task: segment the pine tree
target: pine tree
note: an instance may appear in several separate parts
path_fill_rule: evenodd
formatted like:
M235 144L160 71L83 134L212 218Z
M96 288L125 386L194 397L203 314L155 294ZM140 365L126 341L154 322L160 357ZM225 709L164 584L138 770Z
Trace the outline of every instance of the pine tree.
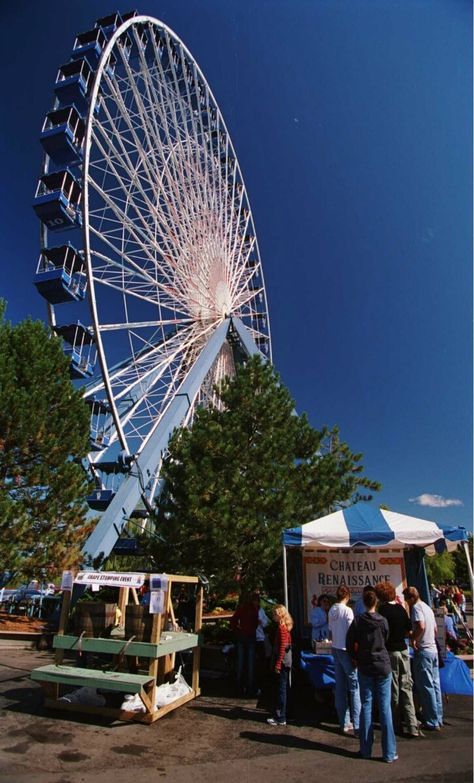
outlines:
M0 555L3 566L27 578L39 574L40 569L46 569L51 576L80 562L80 549L91 523L86 521L88 480L80 461L88 452L89 414L80 392L75 389L69 377L69 362L63 352L60 340L41 322L28 319L14 326L4 320L4 306L0 323Z
M380 485L362 476L361 455L352 453L347 445L340 441L337 429L317 431L310 426L305 415L296 415L292 398L272 366L255 357L238 369L235 378L225 380L219 392L223 408L202 409L197 412L191 429L177 430L170 444L170 455L163 468L166 488L161 498L156 516L157 531L164 541L152 545L155 557L170 571L201 573L212 577L213 589L222 595L239 581L240 585L250 589L263 585L270 579L273 565L281 553L281 532L286 527L302 524L337 507L360 499L359 488L377 490Z

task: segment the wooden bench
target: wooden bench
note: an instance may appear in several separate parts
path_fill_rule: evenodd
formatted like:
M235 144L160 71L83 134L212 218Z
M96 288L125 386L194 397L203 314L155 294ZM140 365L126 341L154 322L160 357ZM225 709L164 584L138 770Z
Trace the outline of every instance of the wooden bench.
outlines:
M108 689L128 693L141 693L142 689L153 682L153 678L148 675L127 673L114 671L103 671L95 669L82 668L73 666L51 664L32 670L31 679L43 682L51 682L65 684Z

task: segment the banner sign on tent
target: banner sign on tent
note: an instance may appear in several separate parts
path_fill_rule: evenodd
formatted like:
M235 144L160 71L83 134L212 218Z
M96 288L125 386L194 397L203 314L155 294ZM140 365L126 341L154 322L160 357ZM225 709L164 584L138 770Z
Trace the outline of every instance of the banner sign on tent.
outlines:
M356 600L361 596L363 588L367 585L374 586L380 582L389 581L394 585L397 595L403 600L402 592L406 585L403 553L399 551L391 553L384 551L366 551L362 552L329 550L324 552L304 553L303 557L306 609L308 620L312 609L321 593L335 596L338 586L344 585L350 588L352 599Z
M144 585L145 577L145 573L129 573L81 571L77 573L75 580L75 584L93 585L123 587L131 587L138 588Z

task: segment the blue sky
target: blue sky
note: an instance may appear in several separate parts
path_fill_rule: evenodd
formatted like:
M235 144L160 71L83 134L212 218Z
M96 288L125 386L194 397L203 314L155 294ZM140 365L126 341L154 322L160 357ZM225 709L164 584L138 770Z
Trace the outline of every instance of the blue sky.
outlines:
M363 453L366 473L384 484L377 501L403 513L472 527L472 9L469 0L163 0L139 3L137 9L163 20L184 41L202 68L225 117L247 185L264 266L271 321L275 364L293 395L298 410L307 412L313 426L338 424L350 447ZM50 106L57 67L68 59L76 33L89 29L96 18L116 9L104 0L23 0L1 5L3 91L1 209L2 258L0 292L9 302L8 316L15 322L28 315L45 319L45 306L31 283L39 251L39 224L30 206L42 160L38 138L44 115Z

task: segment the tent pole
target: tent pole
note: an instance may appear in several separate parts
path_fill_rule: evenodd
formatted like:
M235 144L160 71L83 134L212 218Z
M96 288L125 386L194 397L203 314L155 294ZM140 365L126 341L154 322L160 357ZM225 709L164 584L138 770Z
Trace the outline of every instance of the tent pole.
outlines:
M474 582L473 569L470 557L469 547L469 543L467 541L463 541L463 545L466 557L468 568L471 590L471 594L474 598Z
M286 548L283 544L283 566L284 588L284 604L288 609L288 586L287 567L287 563Z

